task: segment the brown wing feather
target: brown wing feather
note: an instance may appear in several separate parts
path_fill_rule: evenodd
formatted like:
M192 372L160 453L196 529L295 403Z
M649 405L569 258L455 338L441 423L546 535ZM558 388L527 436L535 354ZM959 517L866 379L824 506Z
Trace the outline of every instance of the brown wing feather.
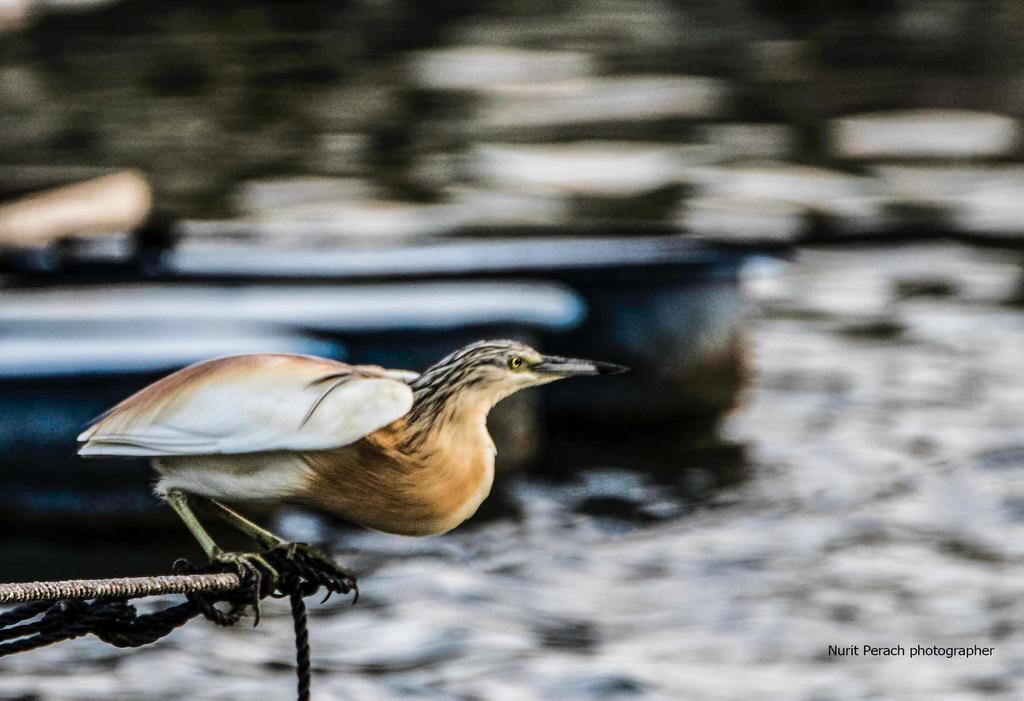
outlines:
M331 426L305 426L321 406L341 388L350 393L358 380L374 380L368 386L359 381L359 390L351 397L358 405L344 406L345 398L331 399L332 409L354 426L375 422L378 415L386 417L398 411L411 393L392 371L373 366L356 366L324 358L283 354L258 354L226 357L198 363L182 369L142 389L116 405L79 436L85 454L198 454L216 444L218 451L240 452L236 439L252 434L255 447L274 442L279 435L286 443L331 442L329 435L316 436ZM208 424L197 420L196 411L209 417ZM141 451L152 447L153 453L131 452L133 444ZM249 411L245 417L234 417L232 413ZM298 440L292 437L305 428L306 432ZM325 390L319 386L329 382Z

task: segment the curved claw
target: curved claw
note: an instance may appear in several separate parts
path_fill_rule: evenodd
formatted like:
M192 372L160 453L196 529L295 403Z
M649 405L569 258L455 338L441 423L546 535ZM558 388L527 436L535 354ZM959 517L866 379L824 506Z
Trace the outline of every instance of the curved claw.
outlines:
M334 576L339 584L339 589L344 593L355 591L355 599L353 603L358 599L358 587L356 577L339 566L332 557L314 546L304 543L289 543L283 547L285 556L291 559L295 559L299 556L314 563ZM328 599L332 593L329 589L324 601Z
M245 578L250 572L254 580L253 596L254 622L254 627L260 622L260 594L263 589L263 577L265 573L269 578L269 590L273 591L277 586L280 576L278 572L262 554L250 552L228 552L217 550L211 556L211 561L233 566L238 572L239 576Z

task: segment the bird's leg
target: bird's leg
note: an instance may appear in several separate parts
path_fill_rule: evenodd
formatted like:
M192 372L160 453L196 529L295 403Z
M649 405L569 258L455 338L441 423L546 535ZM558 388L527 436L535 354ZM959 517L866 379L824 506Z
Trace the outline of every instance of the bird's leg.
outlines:
M289 557L294 557L296 552L302 552L310 558L328 566L333 571L343 572L330 556L315 547L305 543L296 543L287 541L268 530L263 528L217 500L207 497L207 502L219 517L256 541L265 548L269 550L283 548Z
M268 550L289 545L287 541L268 530L263 528L219 501L208 497L206 501L220 518L254 540Z
M177 514L198 542L208 558L213 562L222 551L195 515L190 506L188 495L182 491L171 489L165 495L165 500Z
M260 553L226 552L219 547L195 515L189 503L189 497L186 493L179 490L172 489L167 492L165 496L166 501L178 515L196 539L211 562L218 562L232 564L243 574L246 569L253 571L257 579L256 588L260 588L259 580L261 569L269 573L271 580L271 588L276 586L278 579L278 573ZM257 568L253 563L259 564Z

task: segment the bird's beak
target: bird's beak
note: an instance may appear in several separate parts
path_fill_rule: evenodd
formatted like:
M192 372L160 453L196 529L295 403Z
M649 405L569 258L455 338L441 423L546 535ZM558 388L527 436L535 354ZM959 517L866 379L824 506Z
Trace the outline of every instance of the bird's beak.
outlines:
M543 376L550 376L558 378L576 376L605 375L625 373L629 368L616 364L604 362L547 355L543 355L541 362L532 366L533 372Z

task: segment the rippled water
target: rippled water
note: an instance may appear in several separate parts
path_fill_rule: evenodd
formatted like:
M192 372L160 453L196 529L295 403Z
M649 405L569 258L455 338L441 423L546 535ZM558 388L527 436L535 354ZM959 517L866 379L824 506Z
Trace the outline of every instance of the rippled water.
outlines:
M838 700L853 699L1017 699L1024 696L1024 421L1024 321L1020 262L1004 254L941 245L895 249L810 251L775 274L753 276L750 345L753 380L742 408L724 422L720 440L683 451L633 454L634 444L601 447L559 446L551 460L566 468L578 461L590 467L575 478L543 481L507 478L490 516L442 538L416 540L352 531L326 531L341 559L361 572L363 597L355 608L338 601L313 609L311 624L317 699L686 699ZM290 698L293 694L292 641L286 604L273 601L259 627L222 630L200 621L147 648L124 652L87 639L0 661L0 696L7 698ZM981 659L828 657L828 645L994 645L995 655ZM321 524L294 513L279 524L288 534L306 537Z

